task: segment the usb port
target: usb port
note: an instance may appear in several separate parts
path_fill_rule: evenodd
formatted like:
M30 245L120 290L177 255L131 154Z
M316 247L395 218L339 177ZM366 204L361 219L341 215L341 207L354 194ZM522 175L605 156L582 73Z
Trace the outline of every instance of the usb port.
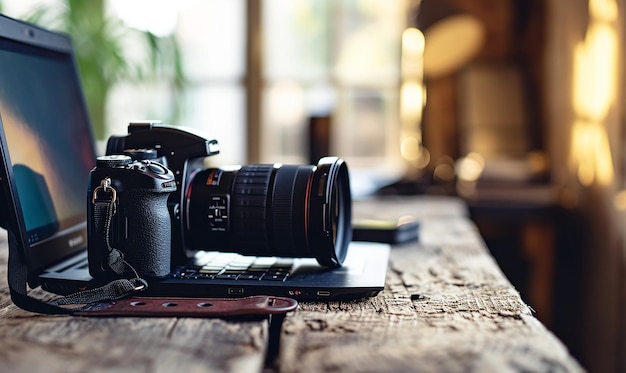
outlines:
M242 288L228 288L228 294L231 295L243 295L244 293L244 289Z
M330 295L330 291L317 291L317 296L329 297Z

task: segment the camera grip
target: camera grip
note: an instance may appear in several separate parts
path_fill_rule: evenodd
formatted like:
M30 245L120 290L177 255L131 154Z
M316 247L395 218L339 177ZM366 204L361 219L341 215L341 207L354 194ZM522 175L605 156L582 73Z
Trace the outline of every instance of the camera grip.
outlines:
M138 271L141 276L152 277L164 277L170 273L171 261L170 249L171 243L171 221L167 206L168 193L155 192L133 189L126 191L124 197L126 201L122 204L126 206L122 212L125 219L125 233L126 239L120 249L129 263Z

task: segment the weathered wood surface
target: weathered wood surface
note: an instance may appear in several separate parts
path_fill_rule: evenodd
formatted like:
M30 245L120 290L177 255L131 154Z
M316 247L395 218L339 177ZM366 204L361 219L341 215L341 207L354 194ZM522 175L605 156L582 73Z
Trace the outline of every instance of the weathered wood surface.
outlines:
M355 205L355 215L371 217L397 217L398 213L415 215L421 221L420 242L396 247L392 251L386 287L377 297L354 302L334 302L326 304L300 304L297 311L287 316L282 329L279 357L275 363L280 370L286 372L302 370L356 372L409 371L436 372L503 372L522 371L545 372L574 372L583 370L560 342L538 322L494 262L475 228L464 216L464 208L456 201L429 198L420 200L392 199L383 204L366 202Z
M6 240L4 232L0 239L0 316L0 372L22 372L26 373L47 372L168 372L258 372L263 370L268 337L268 320L252 320L240 321L213 319L172 318L90 318L37 315L21 310L11 303L6 280Z
M214 319L156 318L106 318L100 319L40 316L20 310L10 302L6 281L6 242L0 237L0 360L0 372L182 372L229 371L236 372L285 371L343 371L349 372L416 371L435 372L538 371L574 372L582 370L559 341L538 322L494 262L474 227L466 218L463 204L455 200L430 198L392 200L380 203L363 202L355 204L355 215L363 217L395 217L412 213L421 220L420 242L393 248L386 287L377 297L351 302L311 303L298 305L298 310L287 316L278 335L280 346L272 366L264 366L265 354L273 346L267 321L239 321Z

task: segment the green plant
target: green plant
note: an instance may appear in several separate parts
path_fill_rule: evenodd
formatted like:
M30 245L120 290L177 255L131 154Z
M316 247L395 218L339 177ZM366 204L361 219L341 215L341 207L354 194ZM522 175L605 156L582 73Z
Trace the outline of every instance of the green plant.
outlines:
M26 20L44 27L64 32L71 36L75 48L76 58L96 138L103 139L106 135L106 102L113 86L120 81L132 81L143 82L160 79L167 79L170 83L174 100L171 118L163 118L169 121L176 121L181 112L179 103L186 85L186 80L182 62L182 56L175 36L158 37L150 33L129 29L120 20L106 15L104 9L104 0L63 0L62 7L52 7L48 5L39 6L28 16ZM137 36L137 32L147 51L148 61L137 61L128 57L123 46L124 37Z

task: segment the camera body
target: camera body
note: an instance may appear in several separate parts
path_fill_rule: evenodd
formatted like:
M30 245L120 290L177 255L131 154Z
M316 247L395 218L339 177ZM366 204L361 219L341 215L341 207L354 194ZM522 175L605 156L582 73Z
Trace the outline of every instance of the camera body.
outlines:
M124 136L110 136L107 143L106 155L126 154L135 159L151 159L160 163L173 172L176 183L177 190L169 195L167 204L171 219L172 234L171 245L172 262L182 263L188 258L192 256L193 252L185 242L183 214L182 209L187 186L190 182L193 173L204 168L204 158L219 154L219 148L218 141L214 139L207 139L202 135L189 128L167 125L157 121L132 121L128 126L128 134Z
M121 252L125 261L131 265L140 276L151 278L163 277L169 275L171 264L170 248L171 244L171 221L167 206L168 197L177 190L174 175L170 170L159 163L151 160L133 161L129 156L121 155L99 157L95 168L90 171L88 189L88 258L90 274L96 279L107 280L121 273L110 260L109 252L114 248Z
M159 246L157 255L146 245L130 248L124 253L126 257L139 258L144 250L151 251L149 257L161 257L161 242L169 242L172 264L179 265L184 263L198 250L227 251L246 255L300 257L316 258L322 266L340 267L346 255L348 245L352 238L350 185L347 166L344 161L336 157L324 157L315 165L254 164L224 168L205 168L205 158L219 153L217 140L208 140L188 129L148 121L129 123L127 136L110 136L106 151L107 156L129 155L136 162L157 162L172 175L176 188L157 197L160 214L146 213L157 208L157 203L147 199L133 205L137 220L150 217L162 224L168 218L172 228L155 233L154 224L144 219L138 228L157 235L159 239L151 239L151 243ZM107 168L99 164L91 173L90 194L97 188L101 179L111 172L124 191L135 188L139 171L130 166ZM107 236L101 230L97 231L90 214L90 252L92 235ZM101 272L102 258L94 266L92 274ZM94 256L101 256L104 249L94 248ZM142 177L154 177L143 172ZM166 230L170 237L165 239Z

